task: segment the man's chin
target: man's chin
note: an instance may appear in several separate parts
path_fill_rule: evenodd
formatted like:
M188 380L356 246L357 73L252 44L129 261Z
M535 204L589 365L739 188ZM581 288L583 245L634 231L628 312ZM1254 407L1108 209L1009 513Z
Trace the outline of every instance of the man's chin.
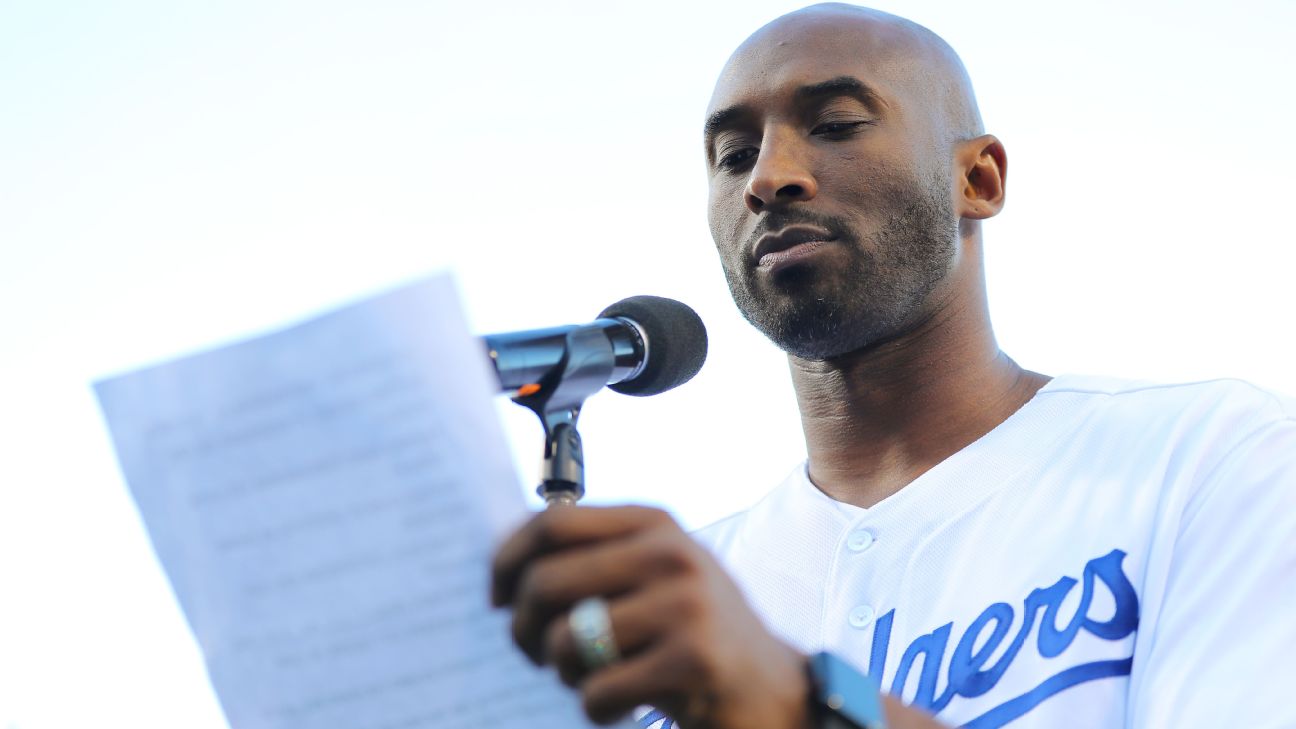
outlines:
M809 361L831 361L866 348L869 344L868 340L858 343L850 339L835 335L815 336L802 335L784 336L779 339L769 338L777 347L790 356Z
M803 359L824 360L838 357L867 345L870 338L864 321L846 314L843 309L826 298L808 297L786 298L775 295L761 300L761 305L754 310L743 309L743 314L751 324L784 352Z

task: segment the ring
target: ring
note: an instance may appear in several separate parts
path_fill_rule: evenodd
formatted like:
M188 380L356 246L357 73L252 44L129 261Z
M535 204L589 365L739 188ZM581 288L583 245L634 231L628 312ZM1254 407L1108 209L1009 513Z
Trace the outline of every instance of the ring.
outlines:
M607 602L599 596L582 599L574 606L568 617L568 623L574 637L578 651L586 667L592 671L614 663L621 657L611 630L611 622Z

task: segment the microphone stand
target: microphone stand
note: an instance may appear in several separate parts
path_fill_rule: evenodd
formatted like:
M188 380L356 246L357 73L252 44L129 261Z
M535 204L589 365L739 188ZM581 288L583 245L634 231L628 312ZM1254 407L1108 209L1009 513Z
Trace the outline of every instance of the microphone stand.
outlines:
M584 495L584 456L577 421L585 399L604 387L612 374L615 362L613 347L606 335L598 329L581 327L566 333L563 358L541 381L520 387L510 399L536 413L544 429L545 439L540 484L536 490L550 508L560 504L573 505Z

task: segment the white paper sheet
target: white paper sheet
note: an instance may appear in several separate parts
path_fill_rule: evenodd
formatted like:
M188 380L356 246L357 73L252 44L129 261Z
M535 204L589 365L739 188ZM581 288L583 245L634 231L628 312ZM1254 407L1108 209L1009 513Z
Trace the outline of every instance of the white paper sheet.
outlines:
M479 342L468 333L450 278L442 276L417 283L280 332L97 383L97 389L121 465L167 575L205 654L211 679L233 729L564 729L587 726L576 697L549 672L533 669L510 643L507 613L488 608L488 563L497 540L525 517L525 506L491 402L493 382Z

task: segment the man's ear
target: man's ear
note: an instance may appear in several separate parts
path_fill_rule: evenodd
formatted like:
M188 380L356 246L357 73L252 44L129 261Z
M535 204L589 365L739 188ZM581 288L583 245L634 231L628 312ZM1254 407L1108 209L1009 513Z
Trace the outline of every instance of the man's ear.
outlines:
M980 220L992 217L1001 211L1005 203L1007 162L1005 148L995 136L987 134L961 143L955 155L957 193L956 198L957 212L962 219Z

